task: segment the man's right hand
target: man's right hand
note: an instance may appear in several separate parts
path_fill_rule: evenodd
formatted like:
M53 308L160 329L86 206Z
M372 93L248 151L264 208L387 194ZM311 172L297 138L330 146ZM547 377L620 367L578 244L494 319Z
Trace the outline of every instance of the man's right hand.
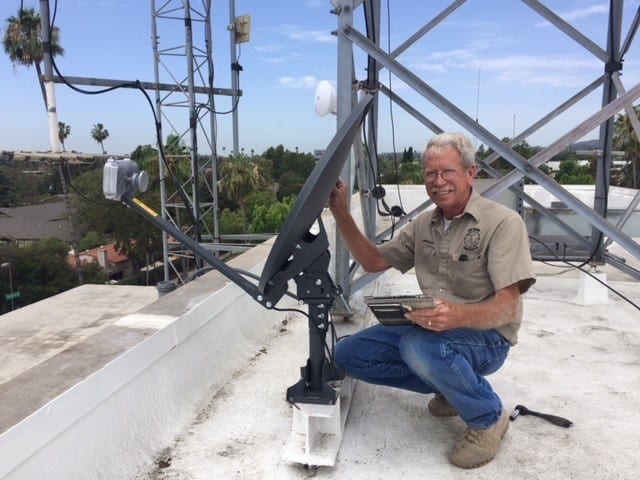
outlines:
M329 207L334 217L338 215L343 215L349 212L348 202L347 200L348 192L348 188L345 182L339 177L329 197Z
M343 238L352 254L365 270L369 272L378 272L386 269L390 267L381 255L374 243L368 240L359 229L350 213L348 198L349 193L347 184L339 177L329 197L329 207L334 217L337 227L341 233Z

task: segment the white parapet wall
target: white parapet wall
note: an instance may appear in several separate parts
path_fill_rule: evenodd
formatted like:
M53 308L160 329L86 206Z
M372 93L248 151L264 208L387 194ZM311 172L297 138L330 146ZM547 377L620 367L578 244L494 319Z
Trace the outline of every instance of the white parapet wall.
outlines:
M193 420L197 413L259 349L264 340L283 318L283 313L265 309L240 289L216 272L212 272L160 298L156 302L116 322L121 326L141 326L159 330L0 435L0 478L16 480L51 479L130 479L163 448L171 444L178 433ZM271 246L269 242L240 256L231 263L238 267L259 274ZM279 307L293 302L285 297Z

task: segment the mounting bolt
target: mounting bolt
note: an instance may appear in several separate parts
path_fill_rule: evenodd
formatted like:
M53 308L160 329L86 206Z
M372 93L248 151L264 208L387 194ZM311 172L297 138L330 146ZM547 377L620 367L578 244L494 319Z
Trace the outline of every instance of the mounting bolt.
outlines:
M268 301L266 303L266 307L268 308L272 308L273 305L272 302Z
M316 285L318 286L322 284L322 281L319 279L318 278L315 282L315 286Z

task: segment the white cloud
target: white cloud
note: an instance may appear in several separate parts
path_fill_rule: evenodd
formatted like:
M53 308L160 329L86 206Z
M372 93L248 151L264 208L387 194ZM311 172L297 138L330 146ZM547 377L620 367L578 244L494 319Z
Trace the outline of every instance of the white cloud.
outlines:
M410 67L414 70L444 75L453 74L457 71L466 70L475 72L479 70L489 74L495 81L510 83L516 85L531 85L557 87L570 87L581 86L598 74L599 65L596 60L582 56L564 55L522 55L484 56L474 49L456 49L447 52L443 51L437 52L424 59L413 59Z
M457 49L445 51L438 51L431 54L430 57L434 60L440 60L444 61L453 60L457 60L473 58L477 53L477 49L473 48L469 48L467 49Z
M285 57L264 57L260 56L259 59L264 62L272 64L282 64L287 62L289 60Z
M298 52L287 51L281 45L271 45L266 45L254 47L254 50L260 54L258 58L265 63L278 64L299 60L303 55Z
M429 72L434 73L445 73L447 70L445 66L441 63L420 63L413 66L416 70Z
M320 43L332 43L336 41L336 37L332 35L329 30L311 30L295 25L285 25L280 29L287 37L293 40L300 41Z
M572 20L585 18L594 15L604 13L608 13L610 7L605 3L601 3L603 4L592 5L586 8L578 9L563 13L558 14L566 20Z
M495 58L487 58L474 60L469 66L493 74L496 80L513 84L558 87L571 87L582 86L597 73L597 62L569 55L543 56L518 55Z
M547 55L543 56L523 55L513 55L504 57L492 58L478 59L473 62L474 66L490 70L504 70L508 69L523 70L540 70L573 69L594 68L595 62L577 58L572 56L553 56Z
M609 11L609 6L605 3L600 4L596 4L586 7L565 12L559 12L558 16L565 20L566 22L570 22L574 20L581 20L589 17L593 15L607 14ZM548 21L543 21L536 24L536 27L547 27L551 25Z
M301 88L314 88L318 81L315 76L309 75L305 76L295 77L287 76L281 77L277 79L278 84L283 87L286 88L300 89Z
M253 47L255 51L256 51L260 53L272 53L283 50L282 46L278 45L272 45L274 44L270 45L258 45Z
M517 42L514 39L507 36L492 36L490 35L472 39L467 47L447 50L436 51L430 54L424 59L414 59L412 63L415 69L433 72L440 72L444 73L448 67L460 67L480 57L482 51L492 51L500 47L510 46Z

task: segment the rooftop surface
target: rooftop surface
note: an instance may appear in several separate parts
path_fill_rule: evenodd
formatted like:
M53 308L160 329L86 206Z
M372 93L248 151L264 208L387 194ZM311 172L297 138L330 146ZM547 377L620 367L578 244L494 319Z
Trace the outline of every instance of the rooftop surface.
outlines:
M156 289L152 287L85 285L0 316L0 434L35 411L57 395L65 391L152 333L156 329L123 327L114 324L124 316L136 311L159 298Z
M212 303L224 311L232 308L219 304L225 297L233 300L232 322L221 328L214 322L210 327L226 349L205 342L204 347L212 352L205 372L193 371L193 375L216 377L219 367L242 354L244 359L195 413L182 416L192 420L180 431L181 418L154 417L159 423L149 435L163 445L162 451L146 452L141 445L127 443L107 462L125 463L116 456L134 452L148 460L132 478L139 480L252 479L300 479L312 474L321 479L421 479L425 478L478 479L636 479L640 424L640 311L614 293L580 296L582 274L564 264L547 265L536 261L537 282L524 296L525 315L518 342L503 368L489 378L509 412L519 403L533 410L567 418L574 423L568 430L532 416L520 416L513 421L495 460L481 468L466 472L449 464L446 453L465 427L460 418L433 418L427 411L428 396L357 382L336 466L312 469L285 461L283 455L290 436L293 406L285 401L285 391L299 379L299 369L308 358L308 328L306 318L297 312L276 312L256 345L224 328L256 330L271 320L251 313L242 327L237 316L250 311L249 296L222 295ZM114 361L154 336L181 336L186 324L175 321L228 282L208 274L160 299L154 287L84 286L0 316L0 435L59 395L111 362L111 367L136 367L142 357L137 354L120 363ZM374 322L362 304L364 294L393 294L417 292L414 274L389 271L350 299L355 316L349 321L335 320L341 336ZM638 305L640 301L638 281L609 266L599 267L611 287ZM238 257L242 269L261 259L270 247L266 244ZM167 346L171 354L161 368L174 369L174 362L182 361L193 370L186 351ZM640 262L614 245L609 250L639 269ZM32 425L47 425L56 409L40 415ZM150 395L165 399L159 385L150 383ZM80 388L60 406L75 405ZM415 188L417 200L424 197L424 188ZM134 395L127 402L147 404ZM132 412L115 410L126 419ZM85 386L99 386L96 378ZM204 327L194 336L203 338ZM161 435L162 430L179 434Z
M357 382L336 466L310 471L303 466L289 464L281 458L291 429L292 406L285 401L285 389L297 380L297 368L307 357L307 322L300 314L288 315L285 327L270 339L255 356L156 460L156 464L138 475L136 479L297 479L313 472L318 479L421 479L426 478L473 479L627 479L636 478L640 425L636 412L640 411L640 315L637 309L611 292L606 304L584 305L577 301L579 273L537 263L538 281L525 296L525 318L518 343L503 368L490 378L509 412L519 403L532 410L565 417L575 424L563 429L535 416L518 417L513 421L494 462L469 472L450 465L446 453L465 427L460 418L435 418L426 411L429 396ZM380 295L416 289L413 275L388 272L372 288ZM639 284L612 271L610 286L640 305ZM362 297L357 295L353 298L358 317L365 323L373 320L362 310Z

